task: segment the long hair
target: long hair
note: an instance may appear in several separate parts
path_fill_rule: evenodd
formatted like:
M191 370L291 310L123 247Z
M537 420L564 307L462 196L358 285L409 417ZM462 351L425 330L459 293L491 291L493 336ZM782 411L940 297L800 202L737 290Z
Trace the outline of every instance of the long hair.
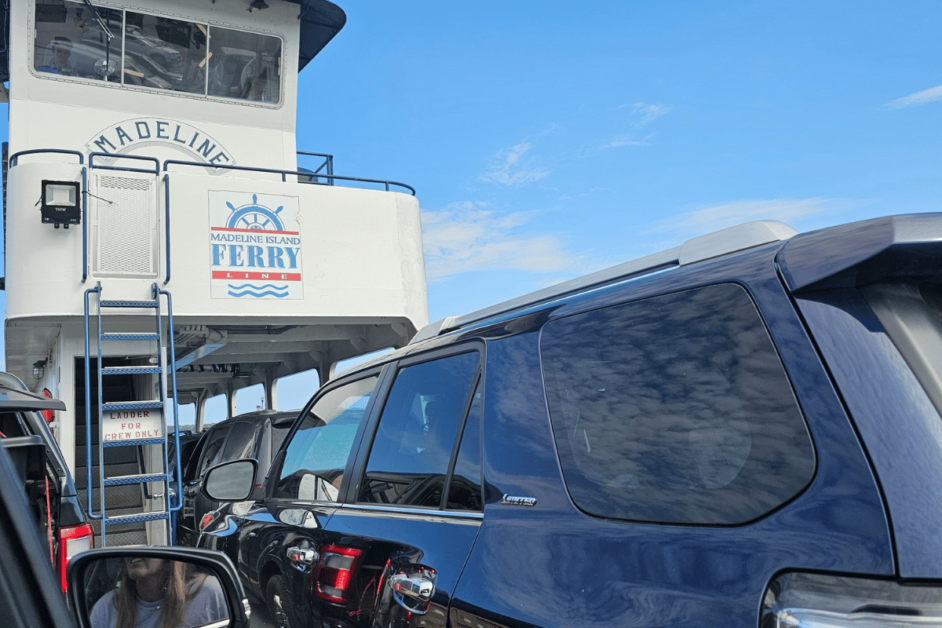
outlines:
M199 593L206 579L206 574L191 574L185 562L169 560L163 599L161 603L159 624L161 628L178 628L183 625L183 618L187 603ZM118 585L114 591L113 601L117 612L115 628L135 628L138 602L136 582L130 578L126 565L122 565L121 574Z

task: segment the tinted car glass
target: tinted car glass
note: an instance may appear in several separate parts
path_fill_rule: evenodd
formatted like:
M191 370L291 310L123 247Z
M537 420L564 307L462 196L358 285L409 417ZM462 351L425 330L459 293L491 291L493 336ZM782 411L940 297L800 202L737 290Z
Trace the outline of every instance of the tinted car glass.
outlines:
M800 492L811 481L815 468L813 446L785 372L755 306L743 288L733 284L720 284L610 307L549 322L542 332L541 349L548 403L566 483L574 502L587 513L605 517L668 523L733 524L746 522L767 513Z
M183 477L185 481L189 481L198 477L198 472L202 458L202 452L205 447L207 436L205 432L196 442L190 454L183 472Z
M480 356L476 351L451 356L404 368L398 373L383 410L369 456L365 477L358 501L440 508L445 479L458 433L464 418L471 390L478 373Z
M273 423L271 427L271 448L270 455L272 459L281 447L293 424L293 420L281 423Z
M481 439L482 385L479 383L476 389L473 401L466 420L454 469L449 485L446 509L479 511L483 509L482 498Z
M255 458L254 448L255 442L256 427L255 423L239 422L232 425L229 436L222 455L218 462L225 462L245 458Z
M220 462L222 448L229 430L229 425L219 428L208 435L204 448L198 475L201 476L209 468Z
M304 419L288 445L284 461L274 493L274 497L293 500L316 501L336 501L344 469L361 419L369 399L378 380L378 376L371 376L331 390L321 396Z

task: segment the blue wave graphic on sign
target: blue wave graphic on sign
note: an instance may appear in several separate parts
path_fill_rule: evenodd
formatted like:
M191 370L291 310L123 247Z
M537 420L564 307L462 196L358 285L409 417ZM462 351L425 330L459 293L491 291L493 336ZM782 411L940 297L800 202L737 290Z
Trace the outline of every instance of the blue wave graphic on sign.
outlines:
M279 286L272 284L257 285L255 284L246 283L241 285L228 284L229 289L238 290L245 288L261 289L266 288L271 288L275 290L281 291L289 289L287 285Z
M273 296L277 298L285 298L288 294L288 286L276 286L272 284L268 284L261 286L257 286L250 284L244 284L240 286L229 284L229 288L228 295L235 297L242 297L247 296L259 298L266 296ZM261 291L266 288L272 288L272 290ZM233 290L242 290L240 293Z

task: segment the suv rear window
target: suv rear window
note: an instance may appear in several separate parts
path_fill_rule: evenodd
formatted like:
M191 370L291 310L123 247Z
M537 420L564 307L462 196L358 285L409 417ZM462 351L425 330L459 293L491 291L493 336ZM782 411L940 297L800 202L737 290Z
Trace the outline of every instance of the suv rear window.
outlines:
M739 524L755 519L792 498L810 482L815 470L813 445L779 357L752 300L743 288L734 284L719 284L609 307L549 322L541 334L541 350L548 404L565 480L574 502L587 513L603 517L665 523L704 524Z

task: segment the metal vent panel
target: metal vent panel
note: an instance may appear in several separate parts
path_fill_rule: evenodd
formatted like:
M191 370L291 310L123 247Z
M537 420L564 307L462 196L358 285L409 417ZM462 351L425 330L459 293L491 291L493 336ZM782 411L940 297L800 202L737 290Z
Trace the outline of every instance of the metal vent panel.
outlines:
M97 198L92 198L96 208L93 233L94 271L96 275L106 277L157 277L157 196L156 179L152 177L145 178L108 175L99 175L97 179Z

